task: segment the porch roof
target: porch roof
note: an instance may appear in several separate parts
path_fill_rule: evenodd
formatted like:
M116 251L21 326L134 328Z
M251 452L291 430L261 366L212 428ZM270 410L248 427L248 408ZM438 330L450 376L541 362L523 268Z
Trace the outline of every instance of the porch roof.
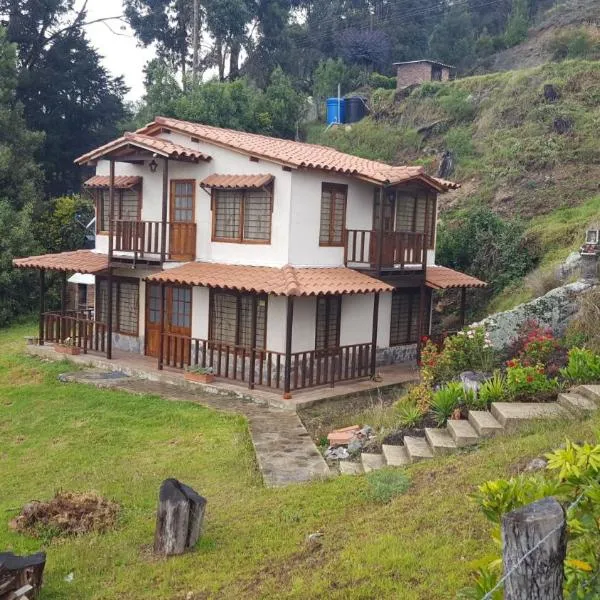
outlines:
M259 189L272 182L275 177L271 174L238 175L224 174L211 174L199 183L201 187L220 189Z
M210 156L197 150L177 144L167 140L139 133L134 133L126 132L123 136L91 151L75 159L75 164L83 164L101 159L110 156L124 156L123 151L140 150L155 155L176 160L181 160L190 162L207 161L211 160Z
M94 252L90 250L78 250L75 251L26 257L26 258L13 259L13 266L17 268L25 268L42 269L66 272L76 272L86 274L94 274L108 269L108 259L107 255Z
M200 262L191 262L147 277L147 281L189 285L286 296L299 296L361 294L394 290L392 286L354 270L343 267L321 268L298 268L287 265L282 268L255 266L248 266Z
M123 176L114 176L114 189L129 189L134 187L137 185L142 183L142 176L130 176L127 175ZM110 186L110 177L108 176L96 175L87 180L83 183L83 187L108 189Z
M482 288L487 287L487 283L474 277L468 275L451 269L446 267L438 266L428 266L426 274L426 285L433 289L468 288Z

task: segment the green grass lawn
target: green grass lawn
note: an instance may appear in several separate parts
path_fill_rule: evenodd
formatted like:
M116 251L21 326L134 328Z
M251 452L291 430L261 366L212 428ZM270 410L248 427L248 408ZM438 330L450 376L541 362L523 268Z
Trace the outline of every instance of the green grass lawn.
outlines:
M23 355L22 338L34 327L20 326L0 333L0 549L23 553L44 549L48 555L43 599L182 599L191 591L194 598L355 598L450 599L467 581L475 562L493 551L488 524L466 497L480 482L508 474L518 464L560 444L564 437L593 440L600 418L577 423L538 426L517 437L496 439L480 450L407 468L412 483L409 490L384 505L370 499L366 477L348 477L279 489L264 489L259 477L245 421L194 405L58 382L56 376L71 367L66 363L46 363ZM122 506L117 528L109 533L43 541L9 531L8 523L26 501L50 499L57 490L100 493ZM195 552L168 560L158 559L151 555L157 493L162 479L173 476L182 479L208 498L204 533ZM324 533L322 549L308 550L304 537L319 530ZM73 583L64 580L72 571Z

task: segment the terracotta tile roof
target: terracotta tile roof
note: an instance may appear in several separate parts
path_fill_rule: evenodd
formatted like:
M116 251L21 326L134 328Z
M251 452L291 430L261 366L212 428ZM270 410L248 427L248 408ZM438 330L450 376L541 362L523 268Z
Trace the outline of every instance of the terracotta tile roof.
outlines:
M483 288L487 286L487 283L476 278L451 269L446 267L438 266L428 266L426 273L426 285L431 288L436 289L463 288Z
M16 259L13 259L13 265L17 268L25 268L44 269L57 271L76 272L87 274L92 274L100 272L108 268L108 259L107 255L96 253L90 250L79 250L75 251L54 254L49 254Z
M289 296L307 296L321 294L347 294L368 293L393 290L392 286L351 269L342 267L332 268L296 268L288 265L281 268L196 262L191 262L148 277L148 281L164 282L269 294Z
M74 161L77 164L84 164L87 162L97 160L119 149L130 146L155 153L161 156L175 159L192 161L196 162L200 160L209 161L211 157L199 151L153 136L144 135L140 133L132 133L126 132L124 136L108 143L92 151L81 156Z
M212 174L200 182L200 186L208 188L229 189L254 189L261 188L268 184L274 179L274 175L268 174L242 175L216 174Z
M356 177L376 184L389 185L404 183L411 181L420 181L442 192L459 185L443 181L427 175L421 166L393 166L340 152L332 148L319 145L298 142L229 129L221 128L159 116L154 122L137 131L143 134L159 134L165 128L252 156L268 159L290 167L331 171Z
M142 183L142 176L114 176L114 187L118 189L128 189ZM97 175L92 177L83 183L83 186L93 188L110 188L110 176L103 176Z

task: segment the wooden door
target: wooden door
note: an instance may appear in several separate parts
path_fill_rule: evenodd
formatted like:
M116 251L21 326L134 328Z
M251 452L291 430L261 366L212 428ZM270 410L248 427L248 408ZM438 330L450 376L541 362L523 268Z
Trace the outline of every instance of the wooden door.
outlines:
M378 241L380 236L382 236L382 266L393 266L394 262L395 242L395 191L385 193L383 201L383 228L380 222L381 217L380 210L380 196L374 203L373 226L374 231L371 237L371 261L374 266L378 261Z
M170 211L169 255L172 260L193 260L195 256L195 247L196 243L195 234L195 180L171 180Z
M164 328L165 336L163 347L163 359L168 359L169 364L189 363L191 344L191 330L192 294L191 287L183 286L170 286L165 288ZM160 349L160 286L156 284L147 284L146 291L146 309L145 354L151 356L158 357Z

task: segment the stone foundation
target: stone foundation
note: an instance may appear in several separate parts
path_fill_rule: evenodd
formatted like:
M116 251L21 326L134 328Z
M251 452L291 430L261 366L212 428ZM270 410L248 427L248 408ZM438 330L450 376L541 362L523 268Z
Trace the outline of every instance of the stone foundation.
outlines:
M396 364L415 362L417 358L417 344L411 344L407 345L382 348L377 348L376 355L376 362L377 366L386 366Z

